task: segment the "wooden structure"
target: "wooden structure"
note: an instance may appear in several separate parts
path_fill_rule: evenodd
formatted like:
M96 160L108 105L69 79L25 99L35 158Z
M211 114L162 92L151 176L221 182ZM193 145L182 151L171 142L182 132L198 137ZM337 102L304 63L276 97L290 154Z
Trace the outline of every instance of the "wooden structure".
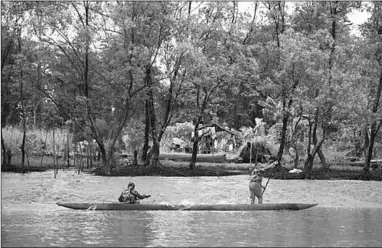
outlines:
M199 145L199 153L206 154L217 152L228 152L236 150L240 144L240 140L239 138L240 132L233 129L229 129L228 127L224 127L216 123L201 126L198 130L199 134L198 134L201 138Z

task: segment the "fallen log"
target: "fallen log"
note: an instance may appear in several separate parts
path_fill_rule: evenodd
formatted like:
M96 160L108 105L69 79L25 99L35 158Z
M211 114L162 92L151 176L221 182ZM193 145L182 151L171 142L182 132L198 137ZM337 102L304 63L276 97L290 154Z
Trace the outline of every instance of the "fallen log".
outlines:
M353 162L348 162L350 165L355 166L363 166L365 163L365 161L355 161ZM377 159L379 160L372 160L370 161L370 165L377 165L382 164L382 159Z
M200 162L219 163L223 163L227 162L226 155L227 154L198 154L196 158L196 162ZM191 161L191 154L183 153L161 153L159 156L159 160L165 160L180 161L187 162Z

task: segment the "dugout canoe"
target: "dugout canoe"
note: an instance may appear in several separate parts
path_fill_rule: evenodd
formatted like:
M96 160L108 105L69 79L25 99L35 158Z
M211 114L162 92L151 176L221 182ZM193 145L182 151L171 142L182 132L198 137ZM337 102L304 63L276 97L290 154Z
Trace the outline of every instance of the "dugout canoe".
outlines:
M166 211L172 210L197 211L250 211L273 210L301 210L313 207L318 204L291 203L279 203L249 204L206 204L184 205L177 205L155 204L128 204L116 202L117 203L62 203L58 202L57 205L68 208L72 209L87 210L131 210L150 211L159 210Z

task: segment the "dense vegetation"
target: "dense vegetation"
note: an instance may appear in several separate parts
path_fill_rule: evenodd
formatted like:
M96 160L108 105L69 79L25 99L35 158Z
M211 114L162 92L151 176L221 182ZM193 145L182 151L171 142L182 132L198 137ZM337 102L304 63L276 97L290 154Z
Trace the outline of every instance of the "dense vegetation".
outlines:
M314 158L318 155L324 168L326 163L322 145L333 141L350 142L356 156L365 158L364 172L367 177L376 141L381 143L382 111L380 105L382 86L382 2L367 3L334 1L328 2L299 2L291 6L283 2L254 2L247 12L240 10L238 2L89 2L10 2L2 1L1 74L1 129L15 125L24 133L19 146L24 166L26 144L31 129L55 130L60 129L75 134L75 140L95 140L100 152L104 173L110 173L116 148L123 134L129 134L131 144L139 152L142 163L154 167L158 166L159 148L168 127L177 123L192 122L194 130L193 157L188 167L195 170L196 152L200 138L197 131L202 123L225 123L232 128L255 127L255 117L263 118L268 127L278 126L280 137L276 161L281 162L286 145L298 151L301 144L306 154L304 169L305 176L310 178ZM360 27L358 36L351 32L354 27L347 14L355 10L362 10L371 17ZM2 134L2 157L3 167L10 164L11 151ZM299 139L301 130L306 130L305 138Z

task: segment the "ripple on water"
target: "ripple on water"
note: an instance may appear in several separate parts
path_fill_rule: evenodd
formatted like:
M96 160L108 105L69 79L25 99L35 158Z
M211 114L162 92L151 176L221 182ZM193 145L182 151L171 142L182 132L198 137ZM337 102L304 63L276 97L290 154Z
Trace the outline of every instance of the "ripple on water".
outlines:
M249 203L247 176L186 178L142 177L97 177L72 171L60 171L55 180L52 173L50 172L22 174L2 173L2 245L21 246L96 246L100 245L117 246L183 246L339 246L366 246L382 244L380 232L382 228L382 192L375 190L382 187L382 182L336 181L318 181L296 180L291 181L271 180L264 197L264 202L315 202L320 205L306 211L285 212L216 212L148 211L144 212L134 211L74 211L56 206L55 201L90 202L111 202L116 200L129 181L135 182L140 193L152 194L152 198L143 201L147 203L189 204L196 203ZM373 192L373 197L367 197L367 192Z
M24 246L86 246L124 246L128 244L132 246L337 246L365 246L377 244L382 242L380 231L382 227L382 210L365 209L361 211L356 209L338 209L319 207L301 211L261 211L257 212L181 211L78 211L60 208L29 211L22 210L4 213L2 225L3 235L3 245Z

